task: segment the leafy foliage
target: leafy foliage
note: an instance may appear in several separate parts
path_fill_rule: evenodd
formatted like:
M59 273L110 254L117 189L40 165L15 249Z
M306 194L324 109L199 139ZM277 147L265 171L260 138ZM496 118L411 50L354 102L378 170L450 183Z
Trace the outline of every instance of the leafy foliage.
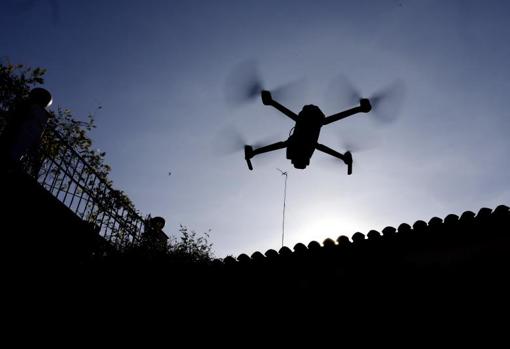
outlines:
M0 61L0 133L8 122L9 116L9 111L14 109L16 105L28 97L30 91L35 85L44 83L43 76L47 70L40 68L33 69L20 64L12 64L6 59L4 59L5 63Z
M93 221L99 217L102 212L116 210L122 207L127 208L136 213L133 203L123 191L117 190L105 190L105 184L111 188L112 184L108 177L111 169L105 160L106 153L93 148L93 144L89 134L96 127L93 114L89 114L86 121L77 120L70 109L59 107L49 111L53 116L48 122L47 128L42 137L40 147L35 153L27 155L24 161L28 170L34 177L53 176L56 180L56 185L63 188L70 185L70 179L64 176L60 177L55 167L48 163L41 163L42 153L46 157L54 159L69 168L75 168L80 160L76 153L83 159L88 166L84 170L84 174L93 174L100 179L104 182L96 181L87 184L98 205L92 210L87 213L87 219ZM0 64L0 134L12 116L12 111L27 98L31 89L43 84L46 70L42 68L32 68L19 64L12 64L5 58ZM75 154L69 151L69 147L74 150Z
M178 238L172 237L168 247L167 253L171 256L175 258L192 262L202 262L211 261L214 257L212 250L212 245L209 241L211 229L207 233L203 233L203 236L198 235L195 231L191 230L186 226L180 225L179 231L180 237Z
M133 258L139 261L147 261L154 260L161 261L165 260L178 265L198 265L210 262L214 259L214 255L212 251L213 244L209 242L210 234L211 229L207 233L199 234L183 225L179 225L178 236L171 235L169 240L164 242L162 240L149 242L143 240L138 244L133 245L128 248L121 251L119 257Z

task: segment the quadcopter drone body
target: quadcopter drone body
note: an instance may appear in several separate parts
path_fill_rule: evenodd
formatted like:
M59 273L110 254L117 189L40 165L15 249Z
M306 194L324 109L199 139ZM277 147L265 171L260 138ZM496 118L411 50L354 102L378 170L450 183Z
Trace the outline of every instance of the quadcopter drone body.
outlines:
M309 165L311 157L316 149L339 159L343 161L348 167L348 174L352 174L352 154L348 151L342 154L322 144L318 143L320 132L323 126L337 121L358 113L368 113L372 108L369 100L365 98L360 99L360 105L333 115L326 117L322 111L315 105L305 105L300 113L297 115L273 99L270 92L263 90L261 96L263 104L272 106L294 121L295 125L291 134L287 140L265 146L255 149L249 145L245 145L245 159L250 170L253 170L251 160L255 155L286 148L286 156L297 169L304 169Z

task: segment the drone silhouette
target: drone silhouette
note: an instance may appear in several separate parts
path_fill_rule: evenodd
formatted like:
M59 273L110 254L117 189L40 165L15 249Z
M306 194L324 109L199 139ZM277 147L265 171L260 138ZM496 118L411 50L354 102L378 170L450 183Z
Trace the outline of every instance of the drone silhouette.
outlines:
M295 90L296 83L285 84L272 90L264 89L261 77L253 62L248 61L237 67L227 81L227 98L235 104L243 103L260 96L263 104L274 108L292 120L295 124L286 140L262 146L246 144L241 137L236 137L244 147L244 156L249 170L253 170L252 159L258 155L286 148L286 157L296 169L304 169L310 164L310 160L315 151L318 150L342 161L347 165L347 173L351 176L353 168L353 161L352 150L367 148L354 144L346 145L347 151L342 153L318 142L322 127L356 114L363 113L376 112L375 122L389 123L394 121L398 114L398 110L404 95L404 84L400 79L371 94L367 99L343 74L333 81L337 84L330 86L340 94L348 98L349 103L359 103L359 105L332 115L326 116L318 106L312 104L304 105L298 115L277 101L273 96L288 96L290 90Z
M264 153L286 148L286 156L291 162L296 169L305 169L309 164L314 151L318 150L341 160L347 165L347 171L348 175L352 174L352 168L353 160L351 152L347 151L343 154L336 151L325 145L318 143L320 132L322 127L358 113L367 113L372 110L372 106L368 98L361 98L359 101L359 106L328 116L323 113L320 108L312 104L304 106L299 114L296 114L272 98L271 92L266 90L262 90L261 93L262 104L273 107L294 121L295 125L291 131L290 135L287 140L260 147L255 149L250 145L244 145L245 159L249 169L253 170L251 159L255 156Z

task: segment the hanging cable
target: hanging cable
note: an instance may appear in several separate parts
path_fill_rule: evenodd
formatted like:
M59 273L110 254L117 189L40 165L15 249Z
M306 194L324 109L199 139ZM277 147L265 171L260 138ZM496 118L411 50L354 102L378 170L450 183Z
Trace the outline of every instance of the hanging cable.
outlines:
M277 170L282 174L280 175L285 176L284 186L284 190L283 209L282 228L282 247L284 246L285 226L285 220L286 200L286 191L287 185L288 173L286 170L285 172L277 168Z

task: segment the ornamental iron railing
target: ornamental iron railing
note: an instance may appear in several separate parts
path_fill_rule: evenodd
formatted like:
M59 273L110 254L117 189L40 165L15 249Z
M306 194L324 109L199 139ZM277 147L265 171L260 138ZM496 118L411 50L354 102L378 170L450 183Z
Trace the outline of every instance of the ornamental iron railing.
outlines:
M125 195L121 192L113 189L104 176L100 175L65 139L62 134L48 128L45 132L44 137L50 139L49 146L43 146L23 157L22 162L22 168L30 175L36 179L39 184L64 204L83 220L94 224L99 234L117 248L122 249L141 241L141 236L145 229L145 220L129 203Z

